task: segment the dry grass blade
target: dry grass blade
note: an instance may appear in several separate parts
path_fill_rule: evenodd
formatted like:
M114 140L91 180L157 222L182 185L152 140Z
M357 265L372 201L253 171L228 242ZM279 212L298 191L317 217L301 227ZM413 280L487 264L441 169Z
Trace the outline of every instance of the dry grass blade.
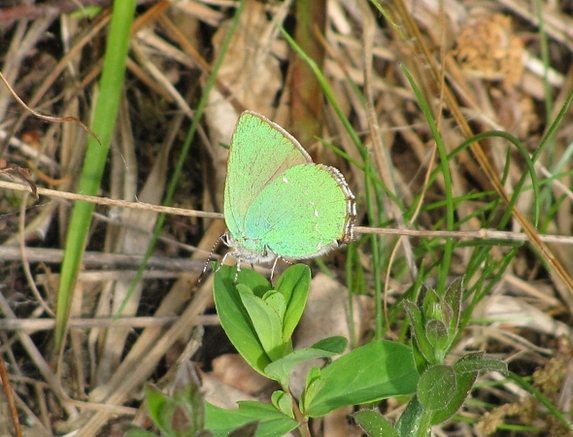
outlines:
M8 82L4 76L0 71L0 78L8 88L12 95L21 106L28 112L35 117L43 121L51 123L58 123L75 122L79 124L86 132L92 136L99 142L99 140L95 134L83 123L76 117L71 116L61 117L57 117L49 116L41 114L27 106L25 102L21 99Z

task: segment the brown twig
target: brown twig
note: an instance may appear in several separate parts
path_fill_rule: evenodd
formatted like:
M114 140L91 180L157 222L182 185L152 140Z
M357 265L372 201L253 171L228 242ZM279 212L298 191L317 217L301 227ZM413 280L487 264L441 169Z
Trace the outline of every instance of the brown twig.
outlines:
M102 205L150 211L175 215L223 220L223 214L156 205L140 202L132 202L101 197L89 196L68 192L52 190L39 187L37 189L38 194L56 198L84 201ZM530 241L528 235L522 233L499 231L487 229L481 229L474 231L437 231L404 229L382 228L355 226L355 233L360 234L372 233L394 235L405 235L415 237L434 237L465 238L487 240ZM573 244L573 237L554 235L537 234L540 241L564 244ZM4 188L19 191L29 191L29 186L4 181L0 181L0 188Z
M87 133L95 138L97 142L101 144L100 140L95 133L91 130L82 122L77 118L72 116L62 117L57 117L44 115L37 112L30 108L18 95L0 71L0 78L5 84L16 101L27 111L35 117L43 121L54 123L63 123L67 122L74 121L80 125Z
M1 354L0 355L0 379L4 388L4 392L8 403L14 427L15 437L22 437L22 432L19 421L18 414L13 393L6 368L5 363Z

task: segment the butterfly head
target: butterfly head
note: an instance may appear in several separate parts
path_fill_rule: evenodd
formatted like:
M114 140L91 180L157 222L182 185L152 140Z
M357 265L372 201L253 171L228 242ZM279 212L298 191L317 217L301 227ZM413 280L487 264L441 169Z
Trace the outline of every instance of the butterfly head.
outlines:
M253 239L242 236L236 238L227 231L221 238L224 244L233 250L227 253L238 260L238 262L255 263L262 263L271 262L280 257L272 251L258 239Z

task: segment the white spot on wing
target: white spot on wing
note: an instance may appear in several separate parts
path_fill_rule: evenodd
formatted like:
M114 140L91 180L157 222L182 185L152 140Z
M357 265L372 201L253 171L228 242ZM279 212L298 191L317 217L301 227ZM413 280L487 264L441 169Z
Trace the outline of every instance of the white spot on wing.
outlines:
M319 213L317 209L315 207L314 210L314 216L318 218L319 217ZM312 201L308 202L314 207L316 206L316 203Z

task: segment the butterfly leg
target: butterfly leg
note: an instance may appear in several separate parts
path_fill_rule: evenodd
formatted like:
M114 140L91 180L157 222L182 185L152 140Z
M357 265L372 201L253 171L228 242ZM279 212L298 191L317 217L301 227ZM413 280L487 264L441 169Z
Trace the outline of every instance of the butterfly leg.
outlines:
M273 280L276 267L280 258L281 257L276 257L273 262L273 264L271 270L270 280L271 284L273 284Z
M237 258L236 267L236 271L234 279L234 283L236 284L238 279L239 274L241 270L241 257Z

